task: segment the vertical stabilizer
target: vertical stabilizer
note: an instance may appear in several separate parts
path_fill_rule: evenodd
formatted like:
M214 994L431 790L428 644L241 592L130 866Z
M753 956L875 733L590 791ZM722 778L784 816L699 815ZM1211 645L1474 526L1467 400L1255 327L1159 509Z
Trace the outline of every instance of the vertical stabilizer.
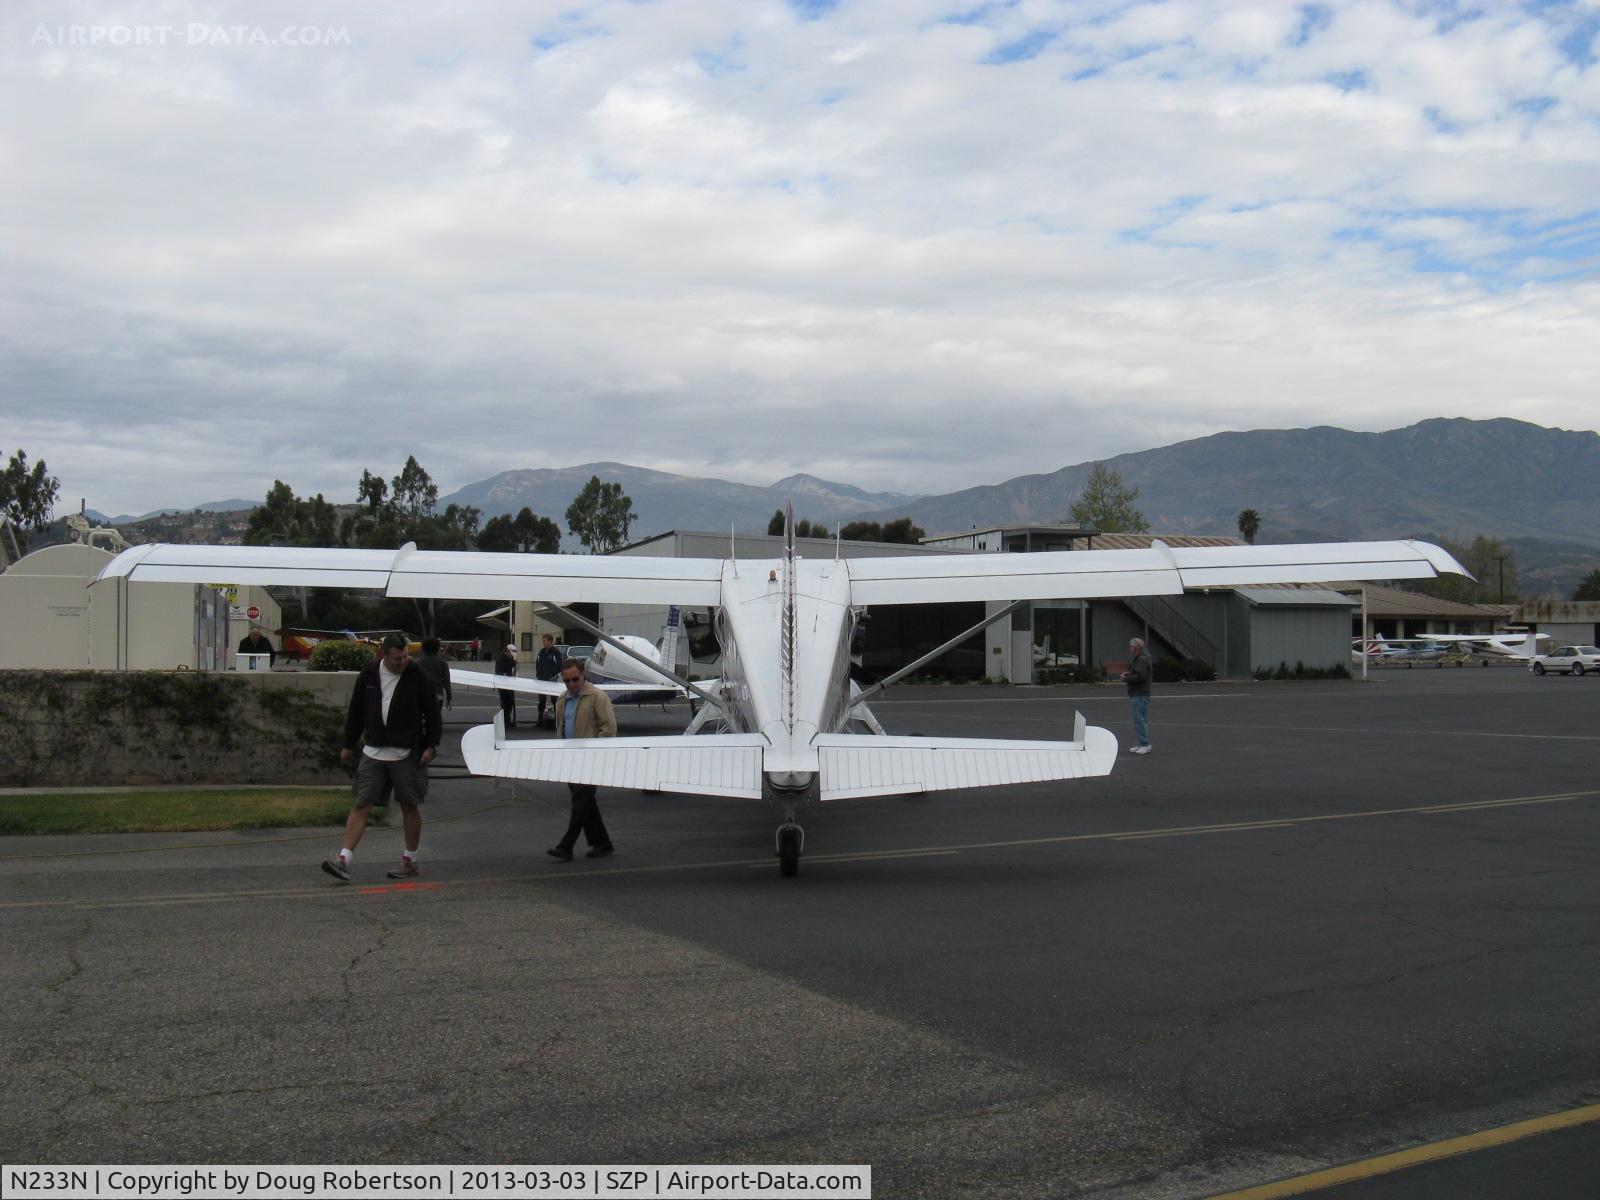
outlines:
M787 730L792 734L795 728L796 713L795 696L796 686L795 655L797 632L796 589L795 523L792 501L786 501L784 531L783 605L781 641L781 660L782 716Z

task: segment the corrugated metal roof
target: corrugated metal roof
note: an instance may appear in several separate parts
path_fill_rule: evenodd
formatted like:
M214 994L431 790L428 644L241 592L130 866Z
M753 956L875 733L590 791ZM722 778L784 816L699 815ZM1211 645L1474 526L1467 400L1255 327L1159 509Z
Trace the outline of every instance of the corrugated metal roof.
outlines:
M1490 611L1485 607L1440 599L1413 592L1367 584L1365 588L1368 617L1444 618L1459 620L1495 621L1499 619L1498 611ZM1359 606L1362 585L1356 581L1330 585L1339 590L1353 596Z
M1260 606L1333 606L1346 608L1359 607L1359 600L1332 589L1309 586L1281 585L1263 585L1234 588L1235 592L1251 603Z
M1244 541L1236 537L1158 534L1098 533L1086 544L1085 549L1146 549L1157 539L1172 547L1198 547L1246 545Z

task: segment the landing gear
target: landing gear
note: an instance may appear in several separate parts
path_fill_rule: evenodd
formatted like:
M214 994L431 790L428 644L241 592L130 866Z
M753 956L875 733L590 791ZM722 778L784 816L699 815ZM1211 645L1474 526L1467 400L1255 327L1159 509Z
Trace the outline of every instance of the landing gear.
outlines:
M788 878L798 876L799 862L804 840L803 828L791 822L787 822L778 829L776 837L777 855L779 859L781 876Z

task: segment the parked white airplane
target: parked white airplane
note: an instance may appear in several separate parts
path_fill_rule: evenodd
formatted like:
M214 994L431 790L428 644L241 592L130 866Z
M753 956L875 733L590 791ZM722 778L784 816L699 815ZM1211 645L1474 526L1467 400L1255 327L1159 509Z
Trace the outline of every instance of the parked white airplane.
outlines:
M1498 633L1494 634L1437 634L1414 638L1352 639L1352 653L1358 660L1363 653L1383 659L1420 660L1441 658L1448 653L1484 658L1493 657L1531 658L1536 651L1538 642L1550 640L1550 635L1541 633Z
M1117 755L1117 738L1077 716L1070 742L886 736L864 705L870 695L1030 600L1180 594L1185 588L1359 579L1429 578L1443 571L1466 574L1448 552L1413 541L1175 548L1156 540L1148 549L805 560L795 553L791 510L782 559L762 561L456 552L144 545L119 554L99 576L137 581L319 585L380 589L390 596L715 607L723 670L714 691L655 667L706 704L685 733L695 734L714 715L723 732L699 735L507 742L501 721L470 729L461 743L467 766L474 774L660 791L772 799L784 813L775 841L783 875L796 874L804 838L794 816L801 802L993 786L1110 774ZM863 606L978 601L1014 603L863 693L848 678L851 630ZM629 654L624 643L598 634L607 644ZM572 623L600 632L563 608Z
M691 695L685 687L674 681L675 676L662 665L663 646L636 635L615 635L609 640L622 646L623 654L617 654L611 644L603 643L597 646L585 665L586 679L608 694L614 703L646 703L663 702ZM514 691L522 694L552 697L564 695L567 689L557 680L547 681L452 668L450 673L453 686Z

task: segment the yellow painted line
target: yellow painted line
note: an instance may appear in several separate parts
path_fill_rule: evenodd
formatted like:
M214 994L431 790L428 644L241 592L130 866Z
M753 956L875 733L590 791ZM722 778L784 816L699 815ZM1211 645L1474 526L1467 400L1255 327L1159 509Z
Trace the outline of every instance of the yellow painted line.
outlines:
M844 864L957 854L964 851L1019 848L1101 841L1117 842L1157 838L1292 828L1313 823L1401 815L1434 815L1535 805L1600 796L1595 790L1318 815L1258 822L1232 822L1141 830L1130 830L948 845L925 846L806 857L803 862ZM360 887L323 886L318 888L173 894L98 901L76 899L0 902L0 910L47 908L93 909L254 899L326 899L365 894ZM773 868L774 856L753 859L717 860L632 867L611 866L586 869L552 868L536 874L446 880L447 890L484 885L533 883L744 867Z
M1269 1200L1302 1195L1347 1183L1373 1178L1434 1161L1480 1151L1542 1134L1576 1127L1600 1120L1600 1103L1519 1122L1480 1132L1351 1163L1276 1182L1213 1196L1208 1200Z
M1144 833L1120 835L1115 841L1130 841L1182 836L1192 836L1217 833L1227 833L1292 827L1297 823L1291 820L1279 820L1167 830Z
M828 855L802 856L802 862L811 864L832 863L847 863L915 858L958 856L960 851L952 849L912 849L871 852L849 853ZM770 861L756 865L770 868Z

